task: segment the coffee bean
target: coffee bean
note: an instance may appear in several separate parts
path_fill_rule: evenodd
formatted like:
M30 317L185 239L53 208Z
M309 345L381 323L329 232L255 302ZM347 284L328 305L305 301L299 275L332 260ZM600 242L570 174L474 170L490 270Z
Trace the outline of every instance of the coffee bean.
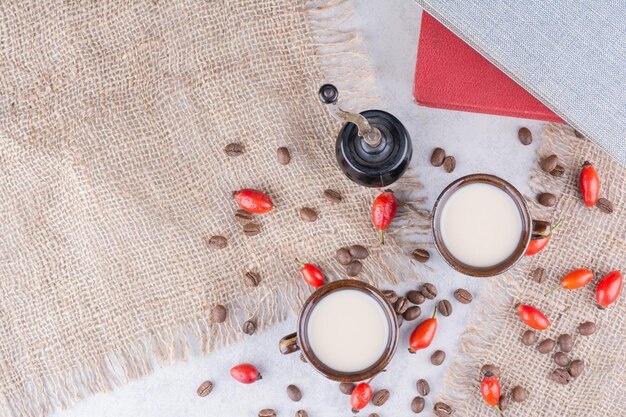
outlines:
M508 408L508 403L509 401L505 394L502 394L499 399L498 404L499 411L502 413L503 412Z
M287 394L288 396L292 401L297 402L301 400L302 398L302 394L300 389L295 385L292 384L287 386Z
M308 417L308 413L304 410L299 410L295 412L295 417Z
M446 156L445 150L439 147L437 147L433 150L430 161L432 166L438 167L442 165Z
M423 396L427 396L430 392L430 387L428 382L424 379L419 379L416 383L417 392L421 395Z
M450 416L452 412L452 408L447 404L442 402L437 402L433 407L434 414L438 417L446 417Z
M526 330L523 334L521 340L523 345L529 346L535 343L537 338L535 332L531 330Z
M343 265L347 265L352 261L352 257L347 247L344 247L337 249L335 256L336 260L341 264Z
M592 335L596 330L596 324L590 321L586 321L588 322L581 323L578 328L579 333L583 336L587 336Z
M338 191L330 189L326 189L323 193L324 198L330 202L334 204L338 203L342 201L342 197L340 193Z
M397 301L398 297L398 296L395 291L391 290L383 290L382 293L385 297L389 303L393 304Z
M441 365L444 361L446 355L444 351L440 350L436 350L431 356L431 363L436 366L437 366Z
M213 384L211 381L207 380L202 383L197 389L197 395L201 397L205 397L210 394L213 388Z
M428 251L424 249L418 249L415 249L412 253L413 258L419 262L424 263L428 261L430 257L430 255Z
M556 364L562 367L567 367L570 363L570 361L566 353L560 352L558 352L554 354L553 359Z
M552 176L557 177L561 177L563 176L565 172L565 168L561 165L557 165L553 170L549 172Z
M550 374L550 378L554 381L562 385L564 385L568 384L572 377L571 376L568 372L568 371L562 368L557 368Z
M447 174L453 172L456 166L456 161L455 157L451 156L446 156L443 163L444 170Z
M259 234L261 230L261 228L260 224L254 223L248 223L243 226L243 231L246 236L254 236Z
M275 410L271 409L263 409L258 413L258 417L276 417L276 413Z
M524 145L530 145L532 142L532 135L531 131L527 128L523 127L518 130L518 137L520 142Z
M403 314L406 312L409 307L409 303L407 298L405 297L399 297L395 303L394 304L394 308L397 314Z
M308 363L308 362L303 353L300 353L300 360L304 363Z
M317 211L312 208L308 207L304 207L299 210L299 213L300 217L303 221L310 222L314 222L318 219L318 215Z
M540 166L543 171L549 173L555 169L558 163L558 158L556 155L552 154L542 159L540 163Z
M342 393L346 395L351 395L351 394L355 387L355 383L343 382L341 384L340 382L339 388Z
M496 366L492 364L486 364L481 367L480 373L481 375L481 380L485 375L485 374L489 372L495 376L499 379L501 374L501 370Z
M436 288L433 284L429 283L424 283L421 288L421 292L424 296L425 298L430 299L434 299L437 295L438 293Z
M245 285L249 287L255 287L259 284L261 279L259 274L251 271L249 271L245 273L244 280Z
M540 284L544 282L547 278L547 274L544 268L538 267L531 273L532 280Z
M452 313L452 304L447 300L445 299L438 302L438 310L442 315L447 317L451 315Z
M576 359L571 362L568 368L568 374L573 378L575 378L581 375L584 369L584 361L580 359Z
M585 138L585 137L582 133L575 129L574 128L574 133L576 137L580 139Z
M573 347L573 339L571 335L567 334L562 334L557 338L557 342L561 351L568 353L572 351Z
M377 413L371 413L367 416L370 417L379 417L381 416Z
M403 313L403 317L405 320L410 321L417 319L421 314L421 308L418 306L411 306Z
M291 158L289 150L287 147L279 147L277 150L277 158L278 162L282 165L288 165L290 162Z
M245 321L242 327L243 332L248 335L252 335L255 333L256 329L256 325L254 321L252 320L248 320L246 321Z
M520 403L526 400L527 398L527 392L523 387L519 386L516 386L512 389L511 394L512 400L518 403Z
M353 260L346 268L346 272L348 276L352 277L356 276L361 272L362 268L362 263L358 260Z
M242 209L238 209L235 214L235 218L238 223L242 225L249 223L253 220L253 214Z
M221 305L217 305L213 308L212 313L212 317L214 322L218 323L222 323L226 320L227 314L227 310L225 306Z
M597 207L603 212L607 214L611 214L613 212L614 208L613 203L607 199L605 198L599 198L596 204Z
M386 389L381 389L374 394L372 398L372 403L376 406L382 406L389 399L390 395L389 391Z
M420 413L423 411L425 404L425 399L421 397L417 396L412 400L411 405L411 409L415 414Z
M210 238L206 239L205 240L208 246L213 249L222 249L226 247L227 245L227 239L223 236L211 236Z
M349 247L349 252L352 257L356 259L365 259L369 256L369 252L368 249L361 245L353 245Z
M458 288L460 289L455 290L454 295L455 299L461 303L464 304L468 304L472 302L473 298L473 297L470 292L462 288Z
M243 154L244 150L245 149L243 145L239 143L230 143L224 148L224 152L229 156L234 157Z
M555 341L552 339L544 339L537 345L537 349L539 353L544 354L548 353L553 350L553 349L555 345Z
M554 207L557 203L557 199L555 195L551 193L541 193L537 195L537 201L542 205L546 207Z
M403 315L399 314L396 314L398 328L400 328L402 325L404 321Z
M407 292L406 296L408 300L412 303L417 305L422 304L425 300L425 298L423 294L419 291L415 290L412 290Z

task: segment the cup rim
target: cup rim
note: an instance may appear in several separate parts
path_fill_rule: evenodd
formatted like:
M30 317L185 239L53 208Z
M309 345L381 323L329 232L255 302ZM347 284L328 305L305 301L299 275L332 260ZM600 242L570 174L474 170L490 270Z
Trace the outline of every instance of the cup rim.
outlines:
M491 277L505 272L514 266L523 256L530 242L532 233L532 219L525 198L513 185L501 178L492 174L480 173L475 173L458 178L446 186L437 198L433 207L431 218L431 227L436 249L447 264L457 271L465 275L476 277ZM477 267L466 264L455 258L445 246L439 225L441 218L441 212L443 207L452 194L462 187L475 183L484 183L495 186L506 192L516 204L522 219L522 234L515 250L508 258L498 264L486 267Z
M376 288L369 284L362 281L351 279L344 279L325 284L310 295L304 304L298 319L298 330L297 335L298 345L306 359L317 372L332 380L342 382L356 382L366 380L382 372L392 359L396 351L399 339L399 333L396 313L386 297ZM316 304L329 293L347 289L356 289L368 294L378 302L386 313L389 327L389 337L386 348L383 354L376 362L366 369L356 372L343 372L335 370L327 366L315 356L308 342L307 333L307 325L308 319Z

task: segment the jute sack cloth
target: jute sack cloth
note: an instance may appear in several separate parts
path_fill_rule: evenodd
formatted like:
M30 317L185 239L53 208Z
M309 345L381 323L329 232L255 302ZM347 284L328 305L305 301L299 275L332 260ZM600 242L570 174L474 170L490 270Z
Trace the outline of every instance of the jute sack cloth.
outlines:
M603 311L595 307L595 288L598 281L610 271L625 268L626 254L626 169L596 145L585 139L577 138L570 127L554 124L547 126L537 160L555 153L565 169L564 177L556 178L542 171L538 165L532 174L531 188L534 193L551 192L557 195L558 203L553 209L538 205L535 195L527 196L534 218L562 222L544 251L521 262L512 272L490 280L478 298L480 303L461 342L459 359L450 366L446 375L446 389L450 395L443 399L453 405L455 415L466 416L490 415L497 412L481 399L479 371L484 364L493 363L502 369L502 392L510 397L510 390L518 384L528 390L528 399L519 405L511 401L504 415L526 417L574 416L579 417L606 416L623 416L626 405L626 319L626 293L616 303ZM557 367L552 358L558 347L548 354L540 354L534 346L524 346L520 340L523 332L528 329L519 319L515 307L517 303L530 304L544 312L551 322L550 330L537 332L538 341L568 333L574 337L574 348L568 357L585 361L583 374L567 385L560 385L550 379L550 373ZM580 168L585 160L593 163L601 179L601 195L614 203L614 213L606 214L596 207L588 208L583 204L578 185ZM595 272L595 279L584 288L570 291L557 290L545 298L544 293L559 283L561 278L570 271L579 268L589 268ZM577 331L578 325L587 321L596 322L597 332L590 336L580 336ZM529 277L536 267L544 267L548 278L540 285Z
M382 254L399 252L392 242L381 249L369 219L369 206L376 191L355 186L337 170L333 144L339 127L318 102L317 89L325 80L338 84L345 107L362 110L365 102L372 103L370 71L354 33L337 31L337 22L350 17L351 3L339 0L309 5L302 1L274 0L202 1L185 0L172 2L109 1L82 3L0 3L0 412L4 415L35 416L148 373L156 366L185 358L196 342L204 353L242 337L241 324L251 318L261 328L296 310L312 289L302 283L294 258L319 264L331 280L347 277L332 258L337 247L358 243L370 247L372 253L358 278L374 283L393 282L415 274L388 274L393 258ZM234 218L233 190L252 187L270 194L276 206L272 212L255 218L263 230L256 236L245 236ZM224 324L211 323L210 312L219 303L230 311ZM319 221L307 224L298 217L298 209L305 206L318 210ZM207 237L221 234L229 240L226 248L217 251L206 245ZM326 187L341 192L344 201L333 206L321 196ZM293 157L288 167L277 163L276 149L287 145ZM223 148L233 141L245 146L242 156L227 157ZM244 287L243 276L250 270L261 276L259 287Z

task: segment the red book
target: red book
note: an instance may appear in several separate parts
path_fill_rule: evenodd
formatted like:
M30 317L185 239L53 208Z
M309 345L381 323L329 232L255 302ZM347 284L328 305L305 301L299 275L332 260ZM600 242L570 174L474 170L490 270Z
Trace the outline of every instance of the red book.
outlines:
M542 120L565 123L564 121L509 77L435 19L423 11L414 84L414 99L422 106Z

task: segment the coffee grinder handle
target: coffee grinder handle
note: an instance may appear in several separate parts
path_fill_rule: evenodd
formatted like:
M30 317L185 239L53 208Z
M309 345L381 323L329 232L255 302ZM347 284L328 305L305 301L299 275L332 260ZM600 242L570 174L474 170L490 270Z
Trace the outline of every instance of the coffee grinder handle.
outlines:
M299 351L300 349L297 342L297 333L292 333L280 339L279 346L280 353L285 355L293 353Z

